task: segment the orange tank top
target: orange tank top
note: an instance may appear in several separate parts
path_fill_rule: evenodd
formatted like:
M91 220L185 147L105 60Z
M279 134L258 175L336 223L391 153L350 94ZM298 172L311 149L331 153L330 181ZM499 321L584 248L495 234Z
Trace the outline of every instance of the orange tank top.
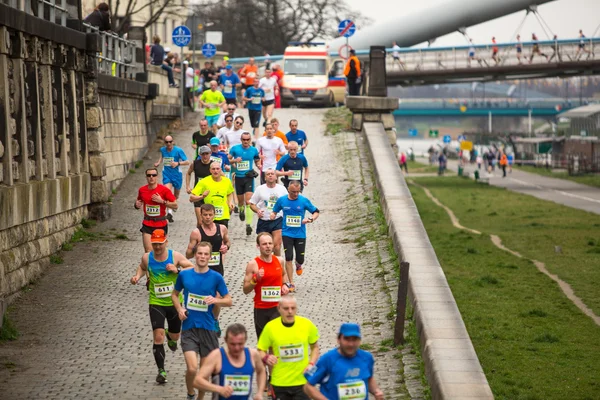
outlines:
M264 261L259 257L254 258L258 265L258 269L264 269L264 275L254 288L255 294L254 298L255 308L260 309L266 309L275 307L278 305L281 295L281 287L283 284L282 267L278 257L272 255L272 262L268 263Z

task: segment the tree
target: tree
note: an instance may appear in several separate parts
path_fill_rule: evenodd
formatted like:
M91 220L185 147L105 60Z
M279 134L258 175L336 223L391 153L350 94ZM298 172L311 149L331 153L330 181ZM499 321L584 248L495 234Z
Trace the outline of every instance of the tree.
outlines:
M143 20L142 26L146 28L168 16L174 16L181 17L182 4L173 0L107 0L110 9L112 30L118 34L122 34L127 32L130 26L132 19Z
M337 36L337 26L340 21L347 18L351 18L356 21L358 26L369 22L368 18L363 17L358 11L351 10L344 1L334 2L327 0L222 0L218 2L213 0L204 0L195 6L194 13L204 21L213 23L212 30L223 31L223 43L219 49L229 52L234 57L262 54L266 51L272 54L282 54L289 41L320 41L329 39Z

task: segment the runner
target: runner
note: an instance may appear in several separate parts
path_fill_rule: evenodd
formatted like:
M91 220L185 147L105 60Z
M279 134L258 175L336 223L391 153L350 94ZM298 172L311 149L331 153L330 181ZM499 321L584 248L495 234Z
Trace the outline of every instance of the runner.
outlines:
M209 128L216 132L215 126L218 121L220 114L221 109L226 103L225 99L220 91L217 90L217 82L213 79L210 83L210 89L203 92L200 98L200 102L202 106L206 108L205 112L205 116L208 123Z
M279 129L280 124L278 119L276 118L271 118L269 122L273 125L275 132L275 136L279 138L283 141L286 148L287 149L288 142L289 142L285 134L281 131ZM266 136L266 132L264 132L262 136Z
M242 134L249 133L243 129L244 119L242 116L239 116L234 119L233 131L225 132L225 139L227 146L229 150L234 146L242 143L241 138Z
M258 133L260 122L262 106L266 99L264 90L259 87L259 81L255 80L253 85L245 90L243 97L244 102L247 102L247 106L248 110L251 127L253 128L253 132L255 140L258 138Z
M301 185L301 190L308 185L309 170L306 158L303 154L298 154L299 145L293 141L288 143L288 154L284 155L278 162L276 168L277 176L283 176L283 184L287 189L290 181L295 180L299 181Z
M168 230L168 226L166 214L167 207L173 209L178 209L177 200L169 188L163 185L157 183L158 179L158 170L155 168L148 168L145 173L148 184L139 188L137 198L133 208L138 209L143 209L144 217L140 231L142 234L142 240L145 252L152 252L151 236L154 230L161 229L166 233Z
M392 52L393 50L392 56L393 60L392 65L392 67L397 63L399 67L403 70L407 69L405 63L400 60L400 52L401 48L396 44L398 43L394 41L392 44Z
M258 220L256 230L257 235L263 232L272 234L274 245L274 252L276 256L280 256L281 252L282 234L281 236L283 212L279 212L274 220L270 220L270 214L275 204L280 197L289 195L286 188L277 183L277 177L274 169L268 169L264 171L266 183L257 187L250 200L250 207L258 215Z
M198 353L201 357L200 368L206 362L206 358L214 349L218 348L217 323L213 313L215 306L226 307L231 307L232 299L224 280L222 276L208 267L212 250L210 243L200 242L196 247L195 259L196 265L190 269L181 271L177 278L171 297L174 305L177 310L179 318L183 323L183 331L181 337L181 345L186 364L186 377L187 399L191 400L196 398L193 384L198 368ZM185 309L179 301L179 294L184 290L184 299ZM201 390L198 395L198 399L203 399L204 394Z
M537 54L546 58L546 62L547 60L548 62L549 58L545 53L542 53L539 46L538 39L535 33L532 33L532 37L531 40L533 43L532 51L530 56L529 63L530 64L531 64L535 54Z
M225 114L224 123L225 125L221 128L218 131L216 135L220 142L219 149L222 150L227 150L226 139L226 137L229 132L233 132L234 129L233 124L234 117L230 115Z
M232 117L234 119L238 117L239 115L236 111L237 107L236 104L230 104L228 103L226 108L226 112L220 115L219 119L217 122L217 126L219 130L224 127L226 123L225 119L228 117Z
M207 146L201 146L198 151L200 155L190 166L186 174L186 191L188 194L192 194L191 177L193 172L195 180L193 187L195 187L201 179L211 175L210 166L212 162L211 149ZM201 219L200 206L205 202L201 200L194 202L194 209L197 221L197 225L200 225ZM219 140L214 138L212 139Z
M200 154L199 155L198 149L202 146L208 146L211 138L216 136L213 132L209 130L209 125L207 119L202 119L199 124L201 130L195 131L192 135L192 148L196 150L196 154L195 158L198 158Z
M499 49L497 45L495 37L492 37L492 60L494 60L496 65L500 62L500 58L498 57L498 53Z
M178 199L183 181L181 169L180 167L190 164L183 150L179 146L174 146L174 142L172 136L166 136L164 140L165 146L160 148L160 157L154 165L156 167L163 163L162 177L163 185L174 191L175 198ZM167 220L172 223L173 221L173 210L178 209L167 208Z
M288 141L288 143L294 141L298 144L299 148L298 147L298 152L302 154L308 145L308 139L306 133L302 130L298 130L298 122L296 119L292 119L289 123L290 131L287 133L285 135Z
M577 52L575 56L575 61L579 61L580 57L580 53L587 53L588 55L587 59L589 59L590 55L592 54L590 50L585 48L586 42L586 37L583 33L581 29L579 30L579 34L578 36L580 39L578 46Z
M246 295L254 291L254 319L257 338L260 336L266 324L280 315L277 306L282 296L289 292L285 268L283 268L283 258L277 256L273 257L273 238L269 233L263 232L258 234L256 241L260 255L252 260L247 264L245 276L243 284L243 291Z
M282 231L282 241L284 248L286 263L286 270L290 284L290 291L295 292L295 286L293 283L293 275L292 262L295 254L295 263L297 275L302 275L306 244L306 224L315 222L319 216L319 210L305 197L299 194L301 185L298 181L291 181L288 188L288 196L280 197L275 204L271 213L271 220L275 220L279 212L283 210ZM306 210L313 215L304 219Z
M376 400L384 400L384 395L374 378L374 358L372 354L359 348L361 344L361 334L359 324L345 323L340 326L338 337L338 347L327 352L317 361L315 368L306 373L307 381L304 387L304 391L311 399L320 400L368 399L368 393L374 394ZM314 386L320 383L320 390Z
M213 162L218 162L220 165L225 175L225 176L229 177L231 170L231 165L228 157L226 153L219 150L220 142L218 138L215 137L210 139L210 148L211 152L210 159Z
M244 83L243 88L246 89L253 86L255 80L257 80L258 71L258 67L255 63L254 57L250 57L247 64L240 70L240 77L243 77L245 79Z
M231 247L231 244L228 233L228 228L224 225L214 223L215 211L215 207L211 204L204 204L200 207L201 221L195 229L191 232L186 253L186 258L193 258L195 253L196 246L201 242L209 242L214 250L211 254L211 258L208 265L210 269L214 270L223 276L224 272L223 257Z
M183 269L192 268L193 264L181 254L167 248L168 243L165 231L161 229L155 229L151 236L152 251L144 254L135 274L130 280L132 285L136 285L143 276L148 275L149 279L149 314L153 332L153 354L158 370L156 382L163 384L167 382L167 375L165 369L165 357L164 342L166 336L168 346L174 353L177 349L177 341L180 335L181 324L171 298L171 294L179 271ZM165 318L168 323L168 330L165 330Z
M219 75L218 81L222 90L227 105L237 105L237 101L236 96L237 92L237 88L241 87L241 82L238 76L233 72L231 64L225 67L225 72L226 73Z
M476 52L474 43L473 43L472 39L469 39L469 45L467 63L468 63L467 67L471 67L471 61L477 61L480 66L482 66L482 60L476 56Z
M519 65L522 65L521 56L522 58L522 43L520 35L519 34L516 36L516 40L517 42L515 46L517 55L517 58Z
M244 400L249 399L252 391L252 375L256 373L257 390L253 400L262 400L266 381L266 371L258 351L245 346L247 339L247 331L243 325L236 323L227 328L225 336L225 347L214 350L209 354L194 381L194 387L206 391L217 393L220 399L226 398ZM218 384L211 383L212 377L218 377Z
M204 68L200 70L200 71L201 76L202 74L205 91L206 90L210 88L210 83L211 81L216 79L216 74L213 68L211 68L211 64L208 60L204 64Z
M278 308L281 316L267 323L258 341L257 347L265 364L271 368L271 377L270 382L276 399L298 399L307 400L308 396L303 392L303 387L307 381L303 374L313 368L319 357L319 347L318 343L319 333L315 325L308 319L297 315L297 303L295 297L288 295L281 297ZM273 354L268 354L269 349L273 350Z
M263 117L265 121L264 124L271 119L273 112L276 94L278 94L279 90L277 83L277 78L273 76L271 69L267 68L265 71L265 76L259 80L259 88L263 90L265 94L263 102Z
M286 154L286 149L282 140L274 136L275 132L272 124L268 123L266 126L266 136L260 137L256 143L256 147L260 155L262 166L260 178L261 185L265 183L264 171L268 169L275 169L277 165L277 157Z
M257 167L261 168L261 161L257 149L251 145L251 135L245 131L241 137L242 144L235 145L230 150L229 156L231 162L234 166L235 178L235 186L238 202L240 221L246 221L246 234L249 235L252 233L252 228L253 212L249 205L249 201L252 195L254 188L254 178L259 175L253 170L253 164L256 163Z
M275 108L277 109L281 108L281 87L283 79L284 74L282 70L280 65L276 63L275 63L271 65L273 76L277 78L277 83L280 90L276 93L275 98Z
M230 213L234 206L233 201L233 194L234 190L231 181L222 174L221 166L217 162L213 162L210 166L211 175L200 180L193 189L190 195L190 202L195 202L203 200L205 204L212 204L215 208L215 222L228 227Z

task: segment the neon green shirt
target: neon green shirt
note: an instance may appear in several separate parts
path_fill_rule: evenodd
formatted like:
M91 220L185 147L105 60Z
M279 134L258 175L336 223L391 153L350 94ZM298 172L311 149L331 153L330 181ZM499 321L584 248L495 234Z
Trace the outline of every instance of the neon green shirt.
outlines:
M269 322L265 327L258 341L257 348L262 351L267 352L271 347L274 355L279 359L272 369L271 384L275 386L287 387L304 385L307 381L304 377L303 373L309 362L309 344L313 344L317 342L319 338L319 332L315 325L307 318L296 316L294 324L290 327L284 326L280 317Z
M210 192L208 196L204 198L204 203L211 204L215 207L215 220L228 220L230 217L229 207L227 203L227 199L228 195L234 192L233 186L230 179L222 176L219 182L214 181L213 177L210 175L200 180L196 185L192 191L192 194L199 196L207 190Z
M220 114L220 109L218 105L226 100L221 92L217 90L213 92L214 91L210 90L205 90L202 94L200 99L205 102L211 105L205 109L205 116L215 116Z

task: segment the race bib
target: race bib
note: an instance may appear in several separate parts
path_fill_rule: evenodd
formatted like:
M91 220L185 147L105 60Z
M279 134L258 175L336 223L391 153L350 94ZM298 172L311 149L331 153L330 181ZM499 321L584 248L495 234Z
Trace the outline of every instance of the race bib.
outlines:
M211 255L208 265L211 266L217 266L220 264L221 254L220 252L212 252Z
M248 72L247 77L252 78L254 78L256 75L256 73L254 72Z
M170 165L173 161L174 163L174 157L164 157L163 160L163 164L166 166L170 167Z
M364 381L354 381L356 382L345 383L341 383L337 385L338 389L338 396L340 400L361 399L367 399L367 393Z
M215 206L215 219L221 219L224 215L224 207L222 206Z
M281 287L279 286L263 286L261 289L261 301L266 302L279 302L281 298Z
M237 170L240 171L248 171L250 168L250 162L248 161L241 161L237 163Z
M197 311L202 312L208 312L208 304L206 304L205 300L206 296L197 295L192 293L188 293L188 298L186 308L189 310Z
M146 215L152 217L156 217L160 216L160 205L150 205L146 204L145 209Z
M224 89L224 93L230 94L231 92L232 94L232 87L230 86L225 86Z
M171 296L171 292L174 290L174 286L173 282L165 282L161 283L156 283L154 284L154 288L155 296L158 298L167 298Z
M224 386L229 386L233 388L233 396L246 396L250 394L251 384L251 375L228 375L226 374L224 378Z
M267 88L263 90L266 92L264 93L271 93L272 91L272 89L271 88Z
M302 170L293 170L293 174L290 176L290 180L301 180L302 176Z
M210 159L210 163L216 162L220 164L218 165L222 165L223 160L222 159L222 158L214 156L211 156Z
M302 361L304 358L304 348L302 344L290 344L292 345L279 346L279 356L281 362L293 362Z
M276 203L276 200L270 200L266 202L268 203L267 204L266 206L268 211L272 211Z
M255 105L261 104L261 97L253 97L252 100L252 104L257 104Z
M288 227L297 228L301 227L302 219L300 216L292 216L288 215L286 218L286 224Z

